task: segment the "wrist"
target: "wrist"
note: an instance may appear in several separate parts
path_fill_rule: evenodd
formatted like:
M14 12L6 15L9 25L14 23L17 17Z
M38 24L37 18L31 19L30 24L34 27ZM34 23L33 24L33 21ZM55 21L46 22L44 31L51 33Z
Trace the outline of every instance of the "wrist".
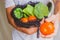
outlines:
M60 0L56 0L55 5L58 3L60 3Z
M60 0L56 0L55 7L55 14L60 11Z
M59 2L60 2L60 0L53 0L54 3Z

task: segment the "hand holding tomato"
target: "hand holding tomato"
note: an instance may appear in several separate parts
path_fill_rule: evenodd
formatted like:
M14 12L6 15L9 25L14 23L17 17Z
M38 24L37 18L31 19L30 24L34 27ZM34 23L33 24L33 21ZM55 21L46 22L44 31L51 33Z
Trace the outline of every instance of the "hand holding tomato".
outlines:
M47 37L48 38L48 37L52 37L55 36L57 34L58 26L59 26L59 17L58 17L58 14L55 15L52 15L51 17L48 17L47 19L44 19L42 20L41 25L42 27L40 29L41 32L40 32L40 35L41 37ZM51 27L48 27L50 25ZM52 22L52 23L49 22ZM49 30L49 29L51 29ZM45 22L44 21L45 21ZM53 24L52 23L53 23ZM44 27L45 27L45 28ZM42 32L42 33L41 33Z

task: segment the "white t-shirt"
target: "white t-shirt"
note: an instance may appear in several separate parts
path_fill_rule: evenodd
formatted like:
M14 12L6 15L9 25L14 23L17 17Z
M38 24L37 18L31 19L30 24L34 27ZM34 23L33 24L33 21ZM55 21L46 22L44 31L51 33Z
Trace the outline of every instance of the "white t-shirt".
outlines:
M35 2L39 2L39 1L45 4L46 4L50 1L48 0L5 0L5 4L7 4L5 6L6 8L11 6L16 5L19 3L20 4L24 4L30 1Z
M15 29L14 29L12 33L13 40L53 40L53 36L52 38L41 38L43 37L38 38L36 37L37 33L31 34L33 35L28 35L22 32L20 32ZM39 1L45 4L45 5L51 0L5 0L5 8L7 8L14 5L17 5L19 1L19 4L24 4L30 1L35 2L39 2Z

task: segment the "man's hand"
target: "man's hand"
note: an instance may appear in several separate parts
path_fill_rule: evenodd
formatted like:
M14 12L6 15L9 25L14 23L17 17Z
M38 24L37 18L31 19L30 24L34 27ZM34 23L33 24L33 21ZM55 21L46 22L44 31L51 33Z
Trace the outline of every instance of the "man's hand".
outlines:
M40 36L46 38L46 37L49 38L55 36L57 33L59 25L59 16L60 12L59 11L56 15L52 15L52 16L42 20L41 24L45 22L44 21L50 22L54 23L54 27L55 27L54 33L53 33L50 35L44 36L44 35L40 33Z
M29 35L33 34L37 32L37 27L25 28L21 27L17 27L17 30Z

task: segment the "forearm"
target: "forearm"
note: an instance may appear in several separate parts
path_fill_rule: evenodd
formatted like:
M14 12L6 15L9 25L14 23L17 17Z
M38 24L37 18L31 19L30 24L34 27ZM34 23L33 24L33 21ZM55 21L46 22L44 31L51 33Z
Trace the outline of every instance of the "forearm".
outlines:
M12 26L16 28L16 26L12 17L10 12L11 12L14 7L13 5L12 7L6 8L6 13L8 21Z
M55 14L58 14L56 13L60 11L60 0L56 0L54 1L55 7L55 12L54 10Z

